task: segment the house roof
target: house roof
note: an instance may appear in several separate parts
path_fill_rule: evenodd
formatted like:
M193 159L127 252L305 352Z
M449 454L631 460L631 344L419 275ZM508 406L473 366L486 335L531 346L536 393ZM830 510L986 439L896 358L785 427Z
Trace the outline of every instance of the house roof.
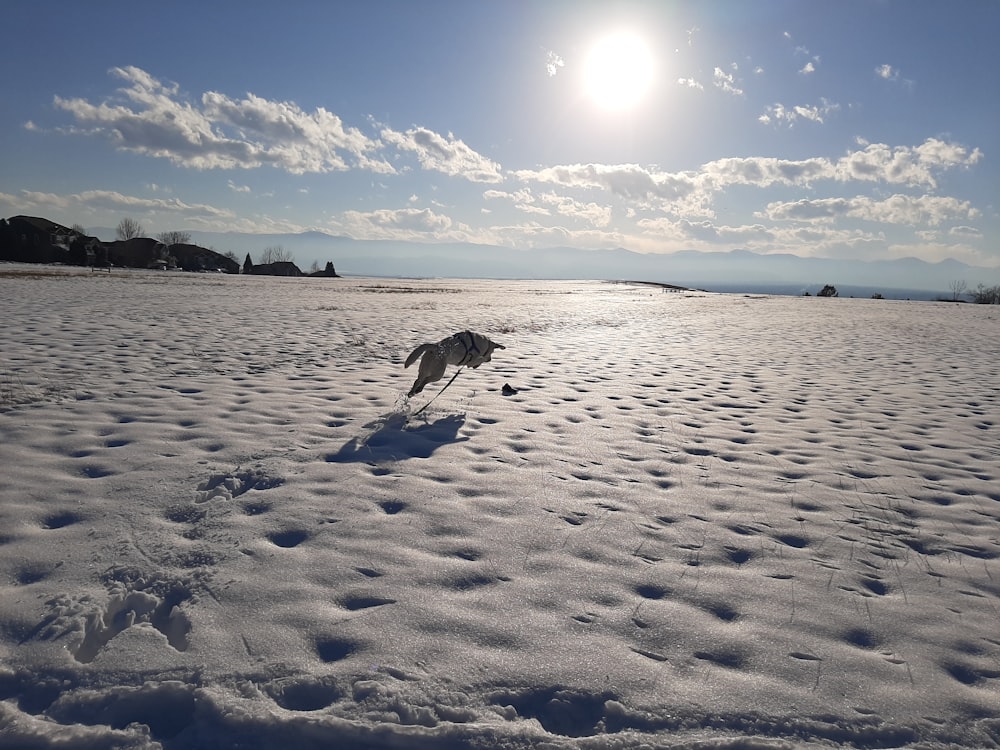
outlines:
M48 233L65 234L71 233L73 230L44 218L19 215L8 219L8 224L12 224L16 222L29 224L40 231Z

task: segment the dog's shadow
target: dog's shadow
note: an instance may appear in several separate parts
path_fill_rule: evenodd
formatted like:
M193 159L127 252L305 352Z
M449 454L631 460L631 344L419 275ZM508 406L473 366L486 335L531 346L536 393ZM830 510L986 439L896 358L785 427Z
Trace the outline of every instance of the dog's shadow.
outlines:
M456 414L443 417L433 422L426 422L417 426L408 426L409 415L401 412L392 412L363 426L371 431L360 437L353 437L335 453L327 455L325 460L329 463L365 462L374 464L399 461L414 458L428 458L443 445L467 441L468 437L459 437L458 432L465 422L465 416Z

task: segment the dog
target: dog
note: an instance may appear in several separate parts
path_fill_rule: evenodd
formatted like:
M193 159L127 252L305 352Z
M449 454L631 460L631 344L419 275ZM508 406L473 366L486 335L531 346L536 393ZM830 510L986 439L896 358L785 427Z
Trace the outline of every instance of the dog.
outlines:
M444 376L447 365L467 366L475 369L485 362L490 362L493 350L506 348L481 334L468 331L464 331L452 335L436 343L426 343L419 346L408 356L404 363L404 367L408 367L420 359L418 377L407 395L412 396L421 392L428 384L438 381Z

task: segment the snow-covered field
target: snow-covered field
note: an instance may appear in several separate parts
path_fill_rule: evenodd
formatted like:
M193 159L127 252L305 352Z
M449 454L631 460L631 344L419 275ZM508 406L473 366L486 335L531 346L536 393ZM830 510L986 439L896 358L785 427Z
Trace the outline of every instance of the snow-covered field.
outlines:
M293 279L0 266L0 748L758 748L845 745L872 747L1000 747L1000 309L991 306L664 292L653 286L591 282ZM416 369L401 366L411 348L464 329L476 330L507 346L479 369L466 371L422 413L447 379L406 400Z

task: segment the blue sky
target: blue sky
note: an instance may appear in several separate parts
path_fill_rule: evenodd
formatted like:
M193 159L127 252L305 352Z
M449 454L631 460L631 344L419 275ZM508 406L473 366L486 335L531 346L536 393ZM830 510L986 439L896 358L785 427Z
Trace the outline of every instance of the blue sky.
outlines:
M123 216L136 218L150 235L169 230L272 232L320 231L364 239L483 243L512 247L626 248L640 252L749 249L757 252L858 259L955 258L975 265L1000 266L1000 51L1000 2L896 0L677 2L310 2L151 2L14 0L4 4L5 43L0 48L0 216L39 215L67 224L114 227Z

